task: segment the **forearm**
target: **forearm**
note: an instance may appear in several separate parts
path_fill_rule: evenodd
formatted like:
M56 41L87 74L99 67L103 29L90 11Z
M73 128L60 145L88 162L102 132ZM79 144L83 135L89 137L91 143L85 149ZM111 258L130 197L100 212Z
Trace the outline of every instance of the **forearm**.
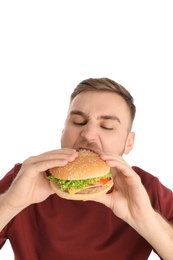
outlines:
M173 225L167 221L158 213L154 211L153 212L152 216L148 216L148 220L143 222L139 225L134 227L138 233L140 233L152 246L160 256L162 259L167 260L172 260L173 258Z
M3 194L1 195L0 196L0 231L9 223L11 219L17 215L22 209L18 208L14 209L16 208L10 208L6 202L5 196L7 195Z

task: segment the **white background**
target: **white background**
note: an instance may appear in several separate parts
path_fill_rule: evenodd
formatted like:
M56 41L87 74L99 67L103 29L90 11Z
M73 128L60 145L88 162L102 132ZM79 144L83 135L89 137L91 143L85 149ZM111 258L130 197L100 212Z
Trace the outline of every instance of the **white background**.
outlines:
M125 158L130 164L139 166L159 177L166 186L173 189L172 177L173 173L172 159L173 133L172 119L173 103L172 93L173 81L173 41L172 34L173 30L172 1L151 1L133 1L87 0L39 1L35 0L25 1L15 1L1 0L0 5L0 135L0 178L13 167L14 163L21 162L30 155L34 155L60 147L59 140L67 110L70 93L81 80L91 77L109 77L122 84L131 92L134 97L137 108L137 113L133 131L137 132L134 150ZM14 259L8 241L0 253L0 259ZM153 253L149 259L158 259Z

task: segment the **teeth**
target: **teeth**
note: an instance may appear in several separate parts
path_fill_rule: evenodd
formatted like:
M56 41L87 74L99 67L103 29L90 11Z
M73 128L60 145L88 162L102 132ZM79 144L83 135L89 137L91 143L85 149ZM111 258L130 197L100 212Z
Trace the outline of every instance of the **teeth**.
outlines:
M78 151L83 152L93 152L91 150L81 149Z

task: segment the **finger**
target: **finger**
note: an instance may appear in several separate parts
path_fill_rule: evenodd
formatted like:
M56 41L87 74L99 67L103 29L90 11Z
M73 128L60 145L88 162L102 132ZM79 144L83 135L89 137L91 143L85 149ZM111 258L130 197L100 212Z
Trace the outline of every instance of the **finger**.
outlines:
M34 156L32 156L29 158L27 159L31 159L33 162L34 164L34 161L38 161L40 158L40 160L51 159L56 158L58 156L59 158L65 156L69 156L69 158L72 154L72 156L77 154L76 150L67 148L64 148L62 149L50 151Z
M39 162L54 161L61 161L61 160L66 162L69 161L73 161L77 156L78 155L76 151L70 151L62 149L60 150L58 150L49 152L35 156L30 157L23 162L23 164L34 164Z
M124 175L129 176L134 175L134 173L136 174L128 163L120 156L118 156L114 154L110 154L106 153L108 154L102 154L101 157L111 168L115 168L114 172L115 171L116 173L116 168L118 172L122 172Z
M31 157L25 160L22 165L21 172L29 171L34 173L43 172L44 172L51 168L56 167L60 167L64 166L69 162L73 161L78 155L78 153L73 151L73 152L62 149L61 150L48 152L34 157Z

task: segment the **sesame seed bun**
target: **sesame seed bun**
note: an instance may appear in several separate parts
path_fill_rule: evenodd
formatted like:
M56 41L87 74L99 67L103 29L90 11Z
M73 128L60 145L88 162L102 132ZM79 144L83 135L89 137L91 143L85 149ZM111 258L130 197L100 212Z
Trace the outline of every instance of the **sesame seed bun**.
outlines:
M110 168L103 160L101 160L97 153L89 152L90 151L83 152L82 151L78 153L78 157L72 162L70 162L66 165L62 167L56 167L52 169L50 169L50 173L55 177L59 179L68 180L80 180L89 178L93 178L103 176L109 172Z

